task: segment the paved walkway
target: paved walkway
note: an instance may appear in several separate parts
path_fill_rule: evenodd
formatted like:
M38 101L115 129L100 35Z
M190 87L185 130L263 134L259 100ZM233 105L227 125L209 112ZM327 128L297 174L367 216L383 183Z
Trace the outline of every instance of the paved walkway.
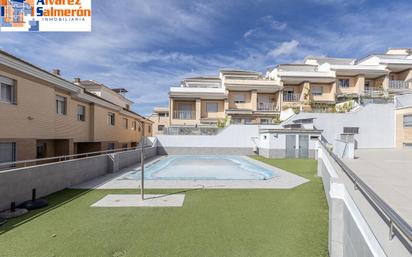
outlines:
M363 180L385 201L401 216L412 226L412 150L378 149L360 149L355 152L356 159L342 159L346 164Z
M291 189L309 181L308 180L283 170L250 158L250 161L270 169L279 175L267 180L145 180L145 188L154 189L185 189L194 188L217 189ZM134 171L139 168L139 164L125 169L117 173L107 175L73 187L71 188L84 189L135 189L140 188L140 180L120 179L125 174ZM157 157L148 162L147 164L157 160Z

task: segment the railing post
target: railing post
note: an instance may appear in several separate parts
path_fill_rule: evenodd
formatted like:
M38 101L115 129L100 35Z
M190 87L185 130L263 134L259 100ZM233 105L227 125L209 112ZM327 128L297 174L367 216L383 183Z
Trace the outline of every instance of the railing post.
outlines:
M394 229L393 221L390 219L389 222L389 240L392 240L394 236L393 228Z

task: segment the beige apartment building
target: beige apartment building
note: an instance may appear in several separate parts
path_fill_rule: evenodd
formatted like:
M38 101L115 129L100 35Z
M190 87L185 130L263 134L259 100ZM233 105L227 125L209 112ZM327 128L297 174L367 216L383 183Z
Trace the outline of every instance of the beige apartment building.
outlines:
M169 92L170 100L170 126L213 126L220 122L225 122L240 123L272 123L275 118L279 115L281 101L279 92L281 87L275 81L263 78L260 73L251 71L235 70L221 70L219 76L197 77L185 79L182 83L180 87L172 87Z
M147 118L153 122L152 129L153 136L164 133L165 129L170 126L169 120L170 122L169 113L169 108L165 107L155 107L153 112L152 115Z
M401 48L397 49L390 49L384 54L373 54L359 60L346 58L315 57L311 56L305 58L301 64L281 64L270 70L263 77L259 72L231 69L221 69L218 76L208 76L189 78L182 81L180 87L171 87L169 93L169 126L174 127L207 126L214 126L221 121L227 121L233 123L240 123L269 124L277 121L278 116L281 111L290 108L300 111L335 111L335 105L352 99L358 102L362 99L375 98L388 98L393 96L412 92L412 50L408 48Z
M151 135L151 121L130 110L132 102L117 92L95 82L77 80L73 83L62 78L58 69L51 73L0 50L0 81L1 85L0 98L0 162L41 158L103 150L136 146L142 135L140 124L144 124L146 137Z

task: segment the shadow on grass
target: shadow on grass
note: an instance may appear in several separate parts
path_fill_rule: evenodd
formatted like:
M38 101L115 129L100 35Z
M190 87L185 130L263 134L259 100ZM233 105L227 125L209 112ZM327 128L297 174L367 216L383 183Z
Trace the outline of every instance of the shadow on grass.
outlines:
M10 219L4 224L0 228L0 235L1 235L9 231L27 223L62 206L75 200L93 190L94 189L88 189L82 190L78 189L74 190L69 190L65 189L55 193L43 198L49 202L49 205L43 208L35 210L30 211L26 214L20 217L16 218Z

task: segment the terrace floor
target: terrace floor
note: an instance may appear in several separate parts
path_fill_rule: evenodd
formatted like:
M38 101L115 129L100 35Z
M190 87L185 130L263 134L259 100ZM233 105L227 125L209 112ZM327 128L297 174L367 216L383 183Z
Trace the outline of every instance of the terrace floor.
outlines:
M258 159L308 179L308 182L292 189L216 189L212 190L198 189L187 190L175 189L164 190L152 189L147 193L185 193L185 201L183 207L153 208L94 208L90 206L108 194L136 194L136 190L127 189L113 190L94 190L68 189L46 197L51 204L47 208L31 212L0 227L0 256L29 256L33 257L40 256L109 256L113 257L130 256L166 256L171 257L202 256L267 256L298 257L328 256L328 209L321 181L316 175L317 163L313 160L272 160L256 157Z
M358 149L355 153L356 159L343 159L344 163L350 168L365 182L404 219L412 226L412 150L386 149Z

